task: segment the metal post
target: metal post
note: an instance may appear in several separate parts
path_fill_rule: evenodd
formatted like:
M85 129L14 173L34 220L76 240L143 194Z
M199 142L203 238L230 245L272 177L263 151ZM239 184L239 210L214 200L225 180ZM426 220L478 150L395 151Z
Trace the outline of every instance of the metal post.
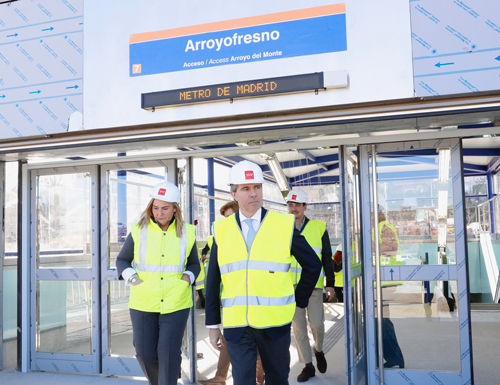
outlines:
M18 371L27 372L30 368L30 364L29 360L30 354L30 317L36 316L30 313L30 299L31 279L30 258L27 258L31 245L30 203L31 197L29 173L26 161L18 161L18 215L17 238L17 251L18 255L17 264L18 271L17 278L18 297L17 301L17 367Z
M214 158L208 158L207 161L207 190L208 196L215 197L214 169ZM209 198L209 220L210 228L215 219L215 200Z
M496 202L490 201L489 206L490 210L489 211L490 229L490 233L495 234L495 224L496 226L495 219L495 212L494 203ZM492 171L490 170L488 171L487 172L487 180L488 196L488 200L492 199L494 197L493 190L493 182Z
M380 385L384 385L383 349L383 342L382 319L383 315L382 302L381 274L380 267L380 255L379 232L378 199L377 179L376 160L376 145L371 145L372 165L372 189L373 193L374 233L375 258L376 270L376 286L377 308L377 324L378 346L379 377Z
M0 162L0 218L1 222L0 235L0 371L3 367L3 326L3 297L3 272L5 252L5 216L4 212L5 202L5 162Z
M118 182L117 185L117 237L118 242L125 242L128 233L127 228L127 185L123 183ZM127 170L117 170L117 180L127 180ZM126 156L126 153L118 153L117 156L120 157Z
M197 383L197 349L196 314L195 287L194 285L192 290L193 300L193 307L191 307L187 327L188 327L190 372L190 383ZM193 158L189 156L186 160L186 169L185 173L186 189L186 208L185 221L192 224L194 221L194 188L193 165Z

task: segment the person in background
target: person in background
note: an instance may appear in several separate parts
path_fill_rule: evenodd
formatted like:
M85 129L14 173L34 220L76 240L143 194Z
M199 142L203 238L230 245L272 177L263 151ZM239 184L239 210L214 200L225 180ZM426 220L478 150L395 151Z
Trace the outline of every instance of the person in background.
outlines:
M334 298L334 270L331 245L325 221L311 220L304 214L307 209L308 199L307 193L299 189L292 189L286 198L289 213L295 215L295 227L305 238L316 254L314 258L321 261L323 267L319 278L309 300L308 306L304 309L297 307L293 319L292 325L300 362L306 364L297 378L297 382L305 382L315 375L315 368L312 362L312 354L308 334L308 322L315 342L314 349L318 371L325 374L327 367L327 363L323 350L323 345L325 330L324 324L325 318L323 303L323 288L325 287L327 301ZM295 286L299 282L302 270L294 255L291 270L292 281ZM326 274L326 288L324 284Z
M401 251L400 242L396 230L392 224L386 220L385 214L379 209L378 216L378 224L377 229L379 238L380 260L380 265L402 265L403 263L396 258L402 254ZM384 368L391 368L397 366L401 369L405 367L405 360L397 339L394 325L390 319L389 306L385 305L383 309L382 327L383 331L382 335L383 339L383 357L385 361ZM402 285L403 281L381 281L382 288L393 285ZM374 239L374 232L372 229L372 239ZM372 212L372 223L374 220L374 216Z
M335 253L333 257L334 266L335 282L334 286L335 294L337 298L337 302L342 303L344 302L343 291L343 273L342 268L343 270L342 259L342 244L340 243L337 247Z
M214 239L207 276L206 309L206 321L212 346L219 350L226 344L231 361L233 378L236 385L255 385L255 371L258 347L268 385L287 385L290 368L290 325L297 306L305 308L320 275L321 263L305 239L295 228L295 218L291 215L266 210L262 207L263 197L262 186L264 182L262 170L256 163L242 160L230 169L229 182L232 198L239 203L239 212L214 223ZM294 291L289 272L293 253L302 267L301 278ZM222 299L224 337L219 328L221 318L220 309ZM220 289L221 279L223 284L222 295Z
M118 277L131 285L129 304L133 333L133 342L136 352L136 357L150 385L173 385L177 384L181 363L181 344L190 309L193 305L193 292L192 287L201 269L195 239L195 226L185 223L182 218L180 204L180 190L171 182L162 182L154 187L150 195L151 199L138 221L131 226L131 230L117 258L117 267Z

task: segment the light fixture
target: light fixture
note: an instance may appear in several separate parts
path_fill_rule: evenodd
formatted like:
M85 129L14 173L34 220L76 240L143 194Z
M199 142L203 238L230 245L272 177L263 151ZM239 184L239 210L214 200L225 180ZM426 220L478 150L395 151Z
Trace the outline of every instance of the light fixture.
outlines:
M284 198L290 190L290 186L282 168L277 159L275 154L271 155L265 154L265 158L272 173L281 192Z
M439 151L439 183L448 183L449 178L450 166L450 149L448 148L440 148Z

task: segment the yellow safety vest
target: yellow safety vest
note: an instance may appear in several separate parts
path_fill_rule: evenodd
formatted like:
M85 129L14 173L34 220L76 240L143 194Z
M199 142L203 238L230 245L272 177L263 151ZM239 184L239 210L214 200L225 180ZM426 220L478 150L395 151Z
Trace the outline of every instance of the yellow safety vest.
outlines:
M214 235L210 236L207 238L207 242L210 250L211 249L212 249L213 242L214 236L212 236Z
M205 288L205 270L204 263L200 261L200 273L197 278L196 281L196 290L200 290Z
M403 265L403 262L397 260L397 257L402 255L400 246L400 242L395 229L392 224L386 221L381 221L378 225L379 244L382 244L382 230L384 226L388 227L394 234L397 244L398 249L396 253L392 255L382 254L381 251L380 260L380 266L395 265ZM405 282L401 281L381 281L381 286L401 285ZM372 241L374 237L374 232L372 228Z
M165 232L157 224L150 220L149 224L141 228L137 223L133 223L131 232L134 242L134 259L131 266L138 272L139 279L143 281L140 285L131 286L130 291L129 308L137 310L165 314L188 308L193 306L191 284L181 279L186 267L186 262L195 242L195 226L184 223L182 238L176 238L176 220L172 222Z
M256 235L250 250L248 250L242 233L235 219L235 214L214 223L214 233L218 248L218 262L221 274L223 288L221 297L223 309L223 328L232 328L248 326L256 328L266 328L280 326L288 324L292 321L295 311L295 302L294 289L289 272L292 259L290 252L295 220L293 215L268 211Z
M326 230L326 223L321 221L315 220L309 220L304 227L301 232L301 233L306 239L308 243L312 248L315 252L320 260L322 262L322 238ZM291 270L292 281L295 286L300 280L302 268L301 267L297 260L293 257L292 261ZM324 277L325 275L323 267L322 267L320 275L316 284L315 288L322 289L324 286Z
M343 287L343 270L342 270L338 272L334 272L335 279L334 286L337 287Z

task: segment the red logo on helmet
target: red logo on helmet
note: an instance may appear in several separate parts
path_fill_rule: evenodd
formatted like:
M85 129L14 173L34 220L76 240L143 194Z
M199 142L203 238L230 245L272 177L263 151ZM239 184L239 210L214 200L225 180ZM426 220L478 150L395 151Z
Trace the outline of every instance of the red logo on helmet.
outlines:
M292 195L292 200L296 200L297 199L297 195L293 194L295 195Z
M245 178L246 180L253 179L254 179L254 172L252 171L245 171Z
M160 190L159 188L158 195L160 195L165 196L166 190L167 189L162 188Z

